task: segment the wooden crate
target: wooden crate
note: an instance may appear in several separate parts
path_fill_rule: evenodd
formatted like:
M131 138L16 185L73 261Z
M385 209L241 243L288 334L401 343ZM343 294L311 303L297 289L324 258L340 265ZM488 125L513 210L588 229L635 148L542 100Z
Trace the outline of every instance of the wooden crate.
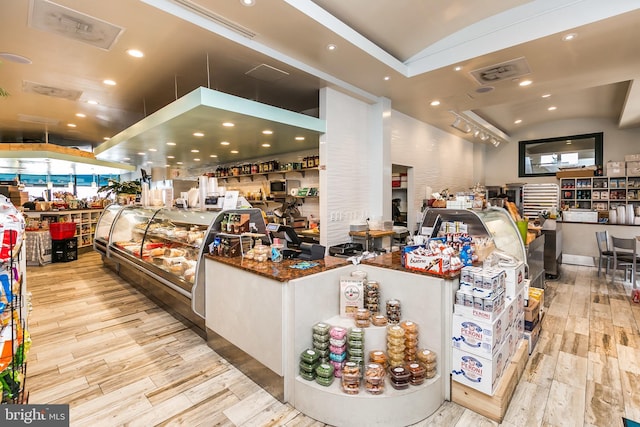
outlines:
M528 344L526 340L521 340L518 345L516 352L508 366L503 373L497 388L493 396L488 395L471 388L456 381L451 381L451 400L456 403L467 408L496 422L501 423L506 413L507 409L516 387L524 371L528 358Z

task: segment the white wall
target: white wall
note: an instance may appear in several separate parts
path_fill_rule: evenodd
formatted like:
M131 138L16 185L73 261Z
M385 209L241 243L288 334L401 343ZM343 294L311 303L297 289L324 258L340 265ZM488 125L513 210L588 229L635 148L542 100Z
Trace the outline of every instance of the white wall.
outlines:
M518 141L600 132L604 133L603 151L604 163L608 161L623 161L626 154L633 154L640 153L640 129L620 130L614 122L604 119L577 119L561 121L549 122L536 126L528 127L517 133L511 135L511 143L503 144L496 148L492 147L487 148L485 158L484 167L486 178L485 185L501 185L514 182L533 183L558 183L557 179L553 177L518 177Z
M466 191L473 186L476 175L482 176L482 171L477 171L474 151L482 151L475 148L472 143L394 110L391 119L391 160L393 164L413 167L413 184L410 183L409 192L414 194L413 206L407 206L408 223L413 224L417 220L416 213L420 211L423 199L427 197L426 188L430 186L435 193L447 188L451 192Z
M349 226L352 221L366 219L372 214L369 208L373 189L370 175L371 153L368 140L369 122L372 106L330 88L323 88L320 92L320 118L326 121L326 133L320 137L320 192L321 242L327 247L349 241Z

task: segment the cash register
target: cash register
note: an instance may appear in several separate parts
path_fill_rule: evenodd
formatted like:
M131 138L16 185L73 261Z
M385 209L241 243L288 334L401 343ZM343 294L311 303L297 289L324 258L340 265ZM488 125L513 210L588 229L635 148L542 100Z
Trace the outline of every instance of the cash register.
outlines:
M302 241L295 231L293 227L277 223L266 223L266 229L271 236L271 240L278 238L282 241L286 242L283 251L283 255L285 259L295 258L305 260L315 260L324 258L325 254L325 247L318 244L306 243Z

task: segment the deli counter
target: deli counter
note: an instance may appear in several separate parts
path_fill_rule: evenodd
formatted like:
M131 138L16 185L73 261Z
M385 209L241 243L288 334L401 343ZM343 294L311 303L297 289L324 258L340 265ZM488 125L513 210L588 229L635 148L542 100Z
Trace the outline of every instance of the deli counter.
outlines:
M94 241L94 249L102 254L104 263L164 308L187 319L204 330L204 291L204 267L201 262L205 248L205 242L210 230L219 212L160 208L156 207L126 206L113 205L106 208L97 225Z

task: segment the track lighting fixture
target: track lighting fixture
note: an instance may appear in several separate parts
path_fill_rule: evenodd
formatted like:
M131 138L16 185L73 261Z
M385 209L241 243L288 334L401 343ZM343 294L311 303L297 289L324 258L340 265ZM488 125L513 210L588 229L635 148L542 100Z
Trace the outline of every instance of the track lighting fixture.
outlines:
M454 115L454 120L451 126L456 129L464 133L472 133L474 138L476 138L483 142L489 142L495 147L499 146L501 142L508 142L508 136L494 126L472 112L471 111L467 111L460 113L450 110L449 112Z

